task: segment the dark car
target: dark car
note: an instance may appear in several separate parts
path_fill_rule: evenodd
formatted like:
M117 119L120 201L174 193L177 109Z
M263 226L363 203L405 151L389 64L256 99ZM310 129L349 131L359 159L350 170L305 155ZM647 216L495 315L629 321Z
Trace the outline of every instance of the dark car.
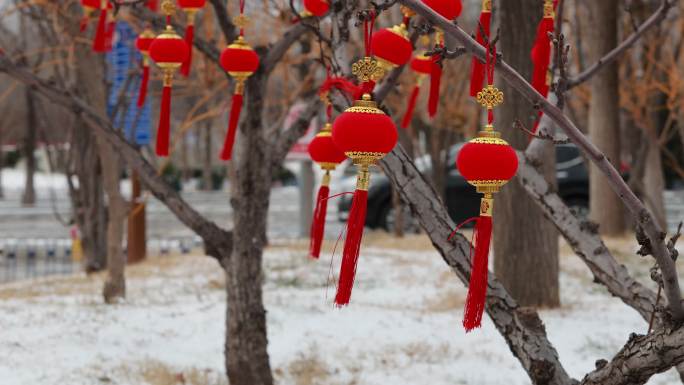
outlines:
M581 216L586 216L588 212L589 192L589 176L583 160L578 149L573 145L567 144L556 146L556 171L558 186L558 193L568 206ZM471 217L478 215L481 196L475 192L475 188L467 183L452 161L448 168L448 173L446 181L446 205L450 216L456 223L460 223ZM394 208L392 204L392 187L389 179L380 172L374 172L371 178L371 185L368 192L368 204L366 226L373 228L381 228L390 231L394 228ZM338 208L338 216L341 221L346 221L351 204L351 194L340 197ZM417 223L410 218L410 214L407 210L404 223L405 231L417 231ZM428 166L430 162L425 159L420 159L416 162L420 172L429 172ZM355 174L350 174L341 184L347 187L355 186ZM458 152L463 144L457 144L450 149L449 159L455 159Z

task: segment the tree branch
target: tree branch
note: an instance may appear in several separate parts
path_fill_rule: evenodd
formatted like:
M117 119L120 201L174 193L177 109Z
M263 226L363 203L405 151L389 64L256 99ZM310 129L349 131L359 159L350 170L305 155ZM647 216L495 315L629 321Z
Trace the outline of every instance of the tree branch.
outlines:
M209 0L214 10L217 21L226 41L229 44L237 38L239 32L237 27L233 23L231 20L225 4L225 0Z
M574 383L559 361L557 352L548 339L542 322L534 310L520 307L490 271L488 280L487 301L487 312L497 328L534 383L541 384L569 385ZM399 145L381 161L386 173L430 238L435 248L463 283L467 286L469 281L471 268L470 254L471 244L466 238L458 234L449 241L448 239L455 225L448 215L446 209L434 190L427 182L403 148Z
M664 233L645 206L629 188L619 173L605 156L577 127L562 111L550 103L540 94L517 72L501 59L496 64L500 74L506 82L514 88L524 97L536 105L557 124L578 147L605 175L611 187L620 198L631 213L638 225L642 227L650 240L652 246L653 254L659 265L663 274L665 291L671 313L675 320L684 320L684 314L681 302L681 295L675 265L669 254L664 242ZM418 0L400 0L402 4L409 7L457 40L472 54L483 60L485 56L485 49L469 35L459 27L436 13Z
M673 331L663 328L647 335L640 335L632 334L626 344L613 358L609 363L604 360L596 361L597 369L584 377L581 383L583 385L633 385L644 384L655 374L664 372L673 366L684 362L684 327Z
M586 81L599 71L606 65L611 63L618 59L623 53L634 45L648 30L657 25L666 17L668 12L675 4L675 0L662 0L658 9L643 23L638 27L636 31L616 47L601 58L595 63L576 76L569 80L566 89L570 89L581 84Z
M267 53L263 59L262 64L265 73L269 74L275 67L289 49L305 32L310 31L308 27L304 25L303 21L294 25L287 30L280 39L270 46Z
M544 177L536 168L533 161L524 154L518 151L519 167L515 181L521 184L546 216L555 226L576 254L587 266L594 276L596 282L604 285L611 294L619 298L626 304L638 312L647 322L653 310L656 296L654 292L647 288L630 276L626 268L617 262L598 234L596 225L578 219L550 186Z
M214 223L207 220L183 200L181 196L159 177L154 167L147 162L134 146L129 143L111 124L110 120L90 107L87 102L56 86L39 78L32 73L13 64L5 55L0 53L0 72L4 72L55 103L82 117L93 129L95 134L107 140L132 169L138 173L142 181L155 197L167 206L176 216L179 220L203 238L209 255L215 258L230 256L232 249L232 232L223 230ZM223 260L218 261L223 264Z

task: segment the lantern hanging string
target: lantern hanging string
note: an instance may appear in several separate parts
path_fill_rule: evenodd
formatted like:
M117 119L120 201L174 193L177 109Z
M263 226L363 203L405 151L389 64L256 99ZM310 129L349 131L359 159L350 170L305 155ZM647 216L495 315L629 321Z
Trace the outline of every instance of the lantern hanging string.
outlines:
M496 45L490 45L488 42L485 48L486 48L486 65L487 85L492 86L494 82L494 75L496 63ZM493 124L494 118L493 109L488 107L488 124Z
M240 14L241 16L244 15L245 0L239 0L239 4ZM240 26L240 36L244 36L244 26Z
M365 52L365 56L370 57L372 51L371 47L372 41L372 36L375 20L375 11L370 9L368 17L364 21L364 38Z

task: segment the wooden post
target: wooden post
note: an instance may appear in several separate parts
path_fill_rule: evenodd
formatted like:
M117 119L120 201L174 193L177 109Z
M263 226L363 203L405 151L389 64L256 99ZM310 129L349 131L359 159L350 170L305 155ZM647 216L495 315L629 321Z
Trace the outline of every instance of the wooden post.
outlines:
M145 203L140 201L141 191L141 186L139 178L136 172L132 172L131 181L132 190L131 199L133 206L128 218L128 245L127 249L128 253L127 258L128 263L133 263L141 261L146 258L146 220Z

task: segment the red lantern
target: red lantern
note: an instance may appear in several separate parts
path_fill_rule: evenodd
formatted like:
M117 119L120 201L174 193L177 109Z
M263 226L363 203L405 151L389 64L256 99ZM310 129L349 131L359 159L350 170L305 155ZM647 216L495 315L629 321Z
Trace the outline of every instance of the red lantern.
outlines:
M158 0L148 0L146 4L147 8L154 12L156 12L158 9Z
M313 138L308 147L308 151L312 160L318 164L325 172L318 192L311 226L310 245L310 256L315 259L319 259L324 230L327 208L327 202L329 194L330 172L334 170L338 164L342 162L346 159L346 155L334 145L331 132L332 128L331 123L326 123L323 129Z
M423 82L424 78L430 75L432 71L432 58L423 54L414 56L411 60L410 66L413 71L416 72L416 81L410 96L408 104L401 123L401 127L405 129L408 127L411 121L420 90L421 83Z
M481 200L480 215L476 219L476 225L474 237L474 251L468 293L465 306L463 325L467 332L480 327L486 299L488 267L488 258L492 229L493 195L516 174L518 163L518 159L514 150L493 128L493 108L503 102L503 93L492 85L493 74L496 54L487 47L487 62L488 84L477 96L477 101L488 110L488 123L478 136L463 146L458 155L457 166L460 173L471 185L475 186L478 193L485 194Z
M334 303L339 307L347 305L350 299L359 255L366 215L368 191L370 180L369 168L393 149L397 141L397 135L396 128L392 119L379 109L369 94L364 94L361 100L357 100L352 107L345 110L334 122L332 135L335 146L346 154L358 168L357 183L347 224L347 231L341 265L337 292Z
M485 37L487 40L490 36L491 22L492 0L482 0L482 8L479 20L479 26L476 32L476 40L479 44L484 46ZM471 97L476 97L477 93L481 91L485 77L485 65L477 58L473 56L471 66L471 72L470 93Z
M374 33L372 42L373 54L386 69L389 69L406 64L410 60L413 49L413 47L408 37L408 33L405 25L402 24L389 28L382 29Z
M159 125L157 133L156 152L158 156L168 156L169 152L170 120L171 95L174 72L178 69L187 58L189 52L189 48L183 39L176 33L168 21L166 28L163 33L153 40L149 48L149 55L163 71L163 90L160 111L160 116ZM170 16L174 9L171 0L164 0L162 3L162 8L167 15L167 20L170 21Z
M142 61L143 73L140 85L139 96L137 102L138 108L142 107L145 103L149 79L150 70L149 65L149 49L155 37L151 29L147 28L136 38L136 48L142 53Z
M301 13L301 17L310 17L314 16L319 17L324 16L329 11L330 5L327 0L304 0L303 3L305 11Z
M189 48L189 52L187 60L183 64L181 68L181 74L186 77L189 76L191 67L193 48L195 15L196 17L197 12L205 6L206 0L178 0L178 4L187 15L187 24L185 34L185 42Z
M245 83L248 77L252 75L258 68L259 64L259 58L255 51L245 42L244 38L241 34L237 39L222 52L220 59L221 64L225 71L235 79L235 86L230 113L228 130L220 157L223 161L232 159L232 151L241 110Z
M551 77L549 73L551 50L552 43L549 34L554 32L555 16L555 6L558 4L552 0L545 0L543 7L543 17L538 26L535 43L531 51L531 57L533 64L532 86L543 96L547 97L550 87ZM540 119L538 119L535 124L533 132L536 132ZM543 114L539 111L539 118Z
M108 0L101 0L99 3L100 13L95 37L93 41L93 51L102 53L107 51L108 22L108 9L112 8Z
M462 4L461 0L422 0L424 4L445 18L449 20L454 20L461 14L462 10Z
M81 7L82 5L84 15L80 22L80 32L84 32L87 27L89 20L91 16L96 10L100 8L100 0L81 0Z

